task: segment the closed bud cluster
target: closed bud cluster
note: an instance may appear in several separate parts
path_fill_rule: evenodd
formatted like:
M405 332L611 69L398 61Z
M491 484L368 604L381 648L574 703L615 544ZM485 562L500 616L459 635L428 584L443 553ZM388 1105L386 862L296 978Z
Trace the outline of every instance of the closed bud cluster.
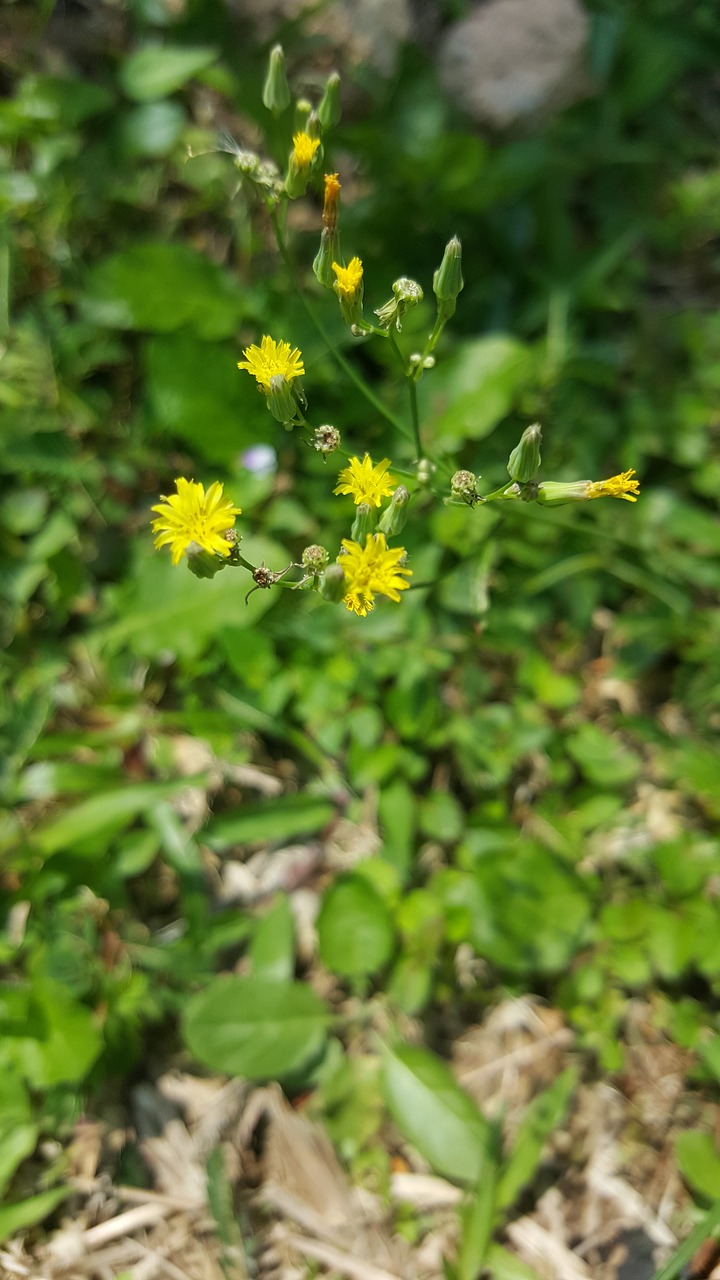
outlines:
M478 477L472 471L462 469L454 473L451 480L451 493L453 497L458 498L465 502L472 504L478 498L477 489L477 481Z
M399 485L394 492L390 504L383 513L379 522L378 531L390 537L398 535L404 529L407 519L407 511L410 495L405 485Z
M317 427L314 436L314 448L326 456L335 451L340 447L341 441L341 435L337 428L328 424Z
M327 80L324 93L318 108L318 116L323 130L328 130L335 127L339 123L341 116L340 87L341 81L338 73L333 71Z
M325 548L317 544L312 544L304 549L301 559L302 567L308 572L314 574L319 574L327 567L329 560L329 553Z
M424 297L422 287L413 280L407 277L401 277L392 284L393 298L379 308L375 312L379 320L380 327L389 329L393 324L400 333L402 326L401 321L406 312L420 303Z
M540 424L536 423L526 428L518 444L511 453L508 461L507 468L511 480L524 484L532 480L540 468L541 460L541 446L542 434Z
M464 285L461 264L462 248L459 240L455 235L447 244L440 267L435 272L433 278L433 288L436 298L439 318L445 321L453 315L456 309L457 298Z
M270 52L267 74L262 93L263 105L277 117L290 106L291 96L286 76L284 53L282 48L278 43Z

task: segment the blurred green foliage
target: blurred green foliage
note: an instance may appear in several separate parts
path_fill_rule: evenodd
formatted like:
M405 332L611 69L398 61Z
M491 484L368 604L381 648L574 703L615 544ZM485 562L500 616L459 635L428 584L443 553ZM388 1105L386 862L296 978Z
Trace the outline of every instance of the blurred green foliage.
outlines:
M423 429L438 452L502 484L508 452L530 419L544 423L544 472L558 480L635 468L643 481L637 506L607 502L586 508L504 510L437 506L404 533L417 585L364 620L288 592L255 592L197 580L151 550L149 506L177 474L220 478L243 508L244 548L274 568L332 529L343 535L333 464L281 438L249 380L236 374L238 351L267 331L301 347L318 421L338 422L349 440L397 463L410 456L341 376L290 287L214 130L280 133L259 102L266 51L237 39L220 0L191 0L182 19L137 2L122 47L99 53L89 68L39 57L33 66L20 41L0 108L1 820L0 1185L11 1197L0 1235L42 1219L59 1202L62 1159L51 1170L30 1158L41 1134L69 1134L100 1088L123 1095L129 1075L147 1062L146 1032L161 1025L167 1055L182 1044L210 1069L316 1087L318 1109L349 1159L361 1168L385 1108L437 1171L469 1185L491 1160L496 1188L487 1219L467 1219L459 1277L474 1275L488 1255L489 1230L533 1175L546 1134L561 1120L573 1081L529 1117L520 1154L501 1159L485 1120L430 1050L388 1044L380 1062L343 1058L346 1026L298 981L294 926L282 898L250 912L213 901L207 850L216 858L325 832L337 818L377 811L382 843L375 856L327 887L318 920L321 961L357 995L426 1021L428 1045L442 1053L441 1018L474 1021L501 991L537 992L558 1005L604 1071L622 1066L621 1036L627 994L646 992L660 1024L687 1048L706 1047L698 1077L717 1088L718 902L708 888L719 875L717 729L720 716L718 16L715 4L600 0L590 6L593 94L529 136L480 138L443 97L424 57L407 48L397 75L339 127L325 165L342 167L350 151L361 166L361 192L343 205L343 243L365 263L368 292L380 300L400 273L428 285L450 233L463 240L465 287L437 365L420 386ZM717 1171L693 1140L677 1153L683 1174L703 1195L717 1195ZM192 835L173 803L189 784L212 790L214 816ZM348 351L397 414L402 413L383 353L371 347ZM259 801L232 778L250 764L280 769L285 792ZM276 475L249 474L243 454L258 443L274 444ZM307 287L318 232L298 230L294 260ZM300 26L283 33L297 75L314 49ZM401 338L412 351L432 322L427 304L410 313ZM457 980L458 947L484 962L482 988ZM196 770L179 767L179 743L207 744ZM349 343L332 305L320 298L332 343ZM246 976L215 976L246 953Z

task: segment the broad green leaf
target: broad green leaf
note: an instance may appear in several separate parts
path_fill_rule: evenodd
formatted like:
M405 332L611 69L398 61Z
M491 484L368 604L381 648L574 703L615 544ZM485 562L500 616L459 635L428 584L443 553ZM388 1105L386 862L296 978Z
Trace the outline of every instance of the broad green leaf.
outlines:
M213 980L205 990L192 997L186 1005L183 1019L185 1035L189 1048L197 1060L212 1070L259 1080L284 1077L303 1066L321 1050L329 1021L329 1014L325 1005L310 987L297 983L282 983L261 979L226 975Z
M188 325L200 339L214 340L232 335L245 309L245 303L237 284L225 270L184 244L151 242L137 244L97 263L88 272L79 301L84 316L93 323L103 327L166 333ZM202 432L203 424L198 422L198 431Z
M0 1047L0 1063L10 1063L35 1089L44 1089L64 1081L81 1081L101 1052L102 1039L92 1013L84 1006L68 997L62 984L48 979L32 983L30 1007L34 1020L19 1033L5 1036Z
M471 1098L459 1085L446 1064L425 1049L408 1046L392 1049L386 1046L383 1057L382 1084L386 1105L404 1137L411 1142L436 1172L452 1180L472 1184L476 1183L491 1144L489 1126Z
M91 853L103 852L103 843L134 820L139 814L152 810L155 806L187 785L187 779L166 783L138 783L96 795L66 810L35 831L32 841L46 857L62 851L70 853L87 852L86 842L91 842Z
M618 737L610 735L594 724L585 721L566 741L567 750L589 781L603 787L620 787L633 781L638 775L642 766L640 757L628 749Z
M49 1216L61 1202L73 1193L70 1187L46 1191L19 1202L0 1206L0 1241L4 1241L15 1234L32 1226Z
M530 347L505 334L493 334L475 340L465 345L460 354L443 372L441 380L434 385L438 407L430 420L435 422L435 443L447 448L455 448L466 440L479 440L490 434L511 409L536 372L537 357Z
M359 977L377 972L391 958L394 942L394 930L391 918L383 900L375 888L363 876L350 874L339 878L327 891L322 902L317 924L320 957L329 970L346 977Z
M215 61L217 54L213 49L205 47L186 47L155 44L141 49L125 57L121 65L120 83L127 96L137 101L142 102L167 96L183 86L188 81Z
M277 600L273 590L257 590L245 601L253 584L249 572L225 567L211 580L198 580L184 563L173 566L167 553L154 550L148 522L147 539L139 535L132 570L123 586L111 591L118 621L95 631L94 640L111 653L128 644L137 655L149 657L171 654L190 662L201 654L222 627L232 626L242 630L253 627ZM255 536L243 538L242 553L254 566L264 562L273 568L285 568L290 557L279 545L267 539Z
M34 1151L37 1142L39 1127L33 1120L29 1096L21 1077L11 1070L6 1069L0 1072L0 1198L20 1163Z
M276 982L289 982L293 977L295 966L294 923L292 911L286 894L280 894L265 915L257 922L249 951L251 973L253 977Z
M404 875L408 873L412 859L414 830L416 818L416 804L414 792L405 780L398 778L388 783L381 791L379 797L379 817L384 837L381 855Z
M235 810L230 810L211 819L203 833L203 839L212 849L223 850L235 845L260 841L283 841L293 837L315 833L325 827L335 814L335 807L330 801L307 794L294 794L267 801L245 805Z
M120 135L125 152L131 156L162 157L170 154L181 136L186 119L183 109L176 101L161 101L143 104L126 113L120 121Z
M710 1133L697 1131L684 1131L678 1135L676 1142L676 1159L681 1174L695 1191L705 1198L713 1200L720 1200L720 1158L714 1138Z
M568 1067L550 1086L530 1102L526 1109L514 1138L511 1151L502 1171L498 1188L497 1201L499 1208L506 1208L513 1204L521 1190L534 1176L547 1140L562 1123L578 1080L577 1070Z
M85 120L106 110L113 105L114 96L111 91L97 83L66 76L30 75L22 80L14 101L14 106L18 113L28 120L54 122L73 128Z

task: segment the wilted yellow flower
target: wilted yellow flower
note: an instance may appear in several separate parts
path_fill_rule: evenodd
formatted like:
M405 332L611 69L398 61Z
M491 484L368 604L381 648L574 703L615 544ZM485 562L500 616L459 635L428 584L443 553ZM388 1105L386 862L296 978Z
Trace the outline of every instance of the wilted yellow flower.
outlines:
M411 576L412 571L399 564L406 554L404 548L388 549L385 537L382 533L367 535L364 549L355 541L344 539L341 544L344 552L338 561L344 572L348 590L343 600L347 609L363 617L373 608L375 595L383 595L396 602L400 602L400 593L411 585L404 578Z
M352 457L348 466L339 473L338 482L333 493L351 496L355 504L367 503L372 506L379 507L383 498L392 495L396 486L396 480L387 473L390 466L390 460L386 458L374 467L370 457L366 452L362 462L356 457Z
M336 263L332 262L332 269L336 277L336 291L342 300L351 303L357 300L361 289L363 277L363 269L362 262L357 256L352 258L348 266L343 267Z
M341 185L338 178L338 174L326 174L324 178L324 199L322 219L323 224L328 231L334 231L337 225L339 200Z
M295 162L299 169L308 168L312 162L316 152L320 145L320 139L310 137L306 132L299 132L293 136L293 157Z
M241 510L223 497L223 484L215 481L206 492L202 484L180 477L175 481L177 492L168 496L161 494L161 502L151 508L159 514L152 524L157 549L169 545L173 564L178 564L185 553L202 550L227 557L232 549L225 536L226 531L232 528Z
M280 375L289 382L305 373L300 349L292 349L288 342L275 342L270 336L263 336L260 346L253 344L244 350L245 361L238 363L238 368L247 371L256 378L257 384L266 395L270 394L272 377Z
M636 502L639 491L639 481L633 478L636 472L632 469L604 481L590 482L588 498L595 498L605 496L617 497L632 502Z

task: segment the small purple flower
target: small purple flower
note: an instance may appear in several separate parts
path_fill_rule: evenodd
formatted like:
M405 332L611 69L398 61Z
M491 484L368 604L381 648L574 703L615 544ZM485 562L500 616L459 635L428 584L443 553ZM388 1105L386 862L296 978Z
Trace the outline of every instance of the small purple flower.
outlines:
M244 451L241 456L241 462L245 469L258 476L269 475L277 469L277 457L275 449L269 444L256 444Z

